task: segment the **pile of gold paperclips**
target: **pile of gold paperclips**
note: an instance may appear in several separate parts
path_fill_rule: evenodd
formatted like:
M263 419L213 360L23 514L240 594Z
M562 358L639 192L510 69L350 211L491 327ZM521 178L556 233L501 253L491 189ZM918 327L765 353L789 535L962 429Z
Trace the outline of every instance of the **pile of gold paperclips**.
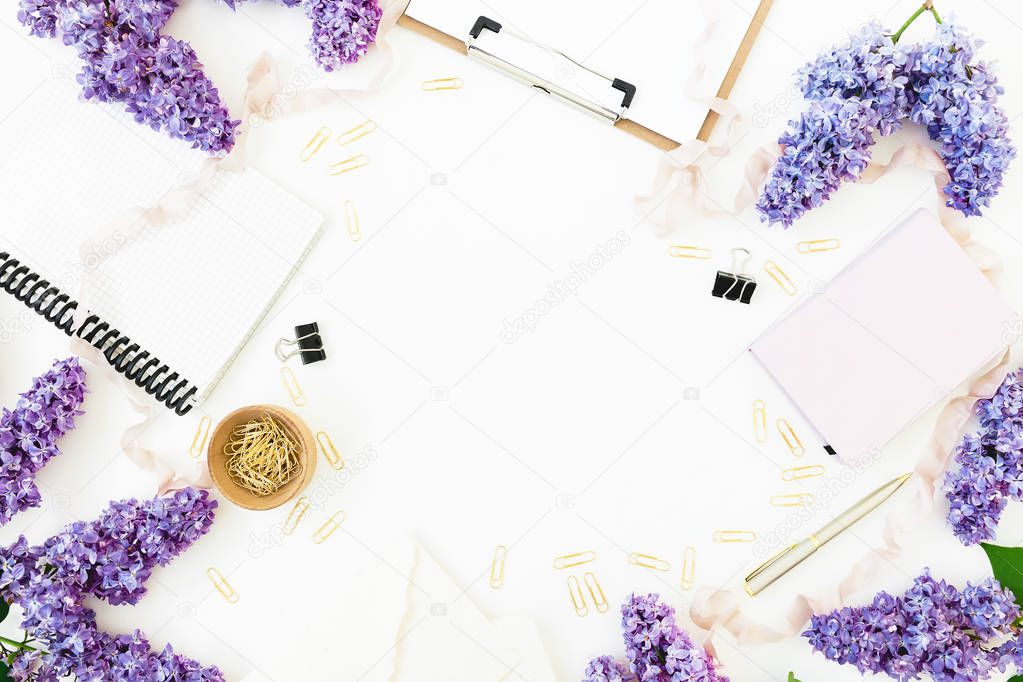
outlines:
M223 450L227 458L226 467L231 478L240 486L259 496L267 496L276 492L303 471L299 457L302 445L284 427L268 414L264 413L262 417L235 426Z

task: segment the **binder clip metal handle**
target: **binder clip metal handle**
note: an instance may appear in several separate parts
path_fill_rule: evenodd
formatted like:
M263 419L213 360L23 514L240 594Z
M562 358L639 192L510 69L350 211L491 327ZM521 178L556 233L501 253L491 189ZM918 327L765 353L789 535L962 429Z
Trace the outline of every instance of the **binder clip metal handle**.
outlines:
M744 248L736 248L731 250L732 256L731 272L718 270L712 292L713 296L724 299L749 304L757 285L756 280L745 272L745 267L751 256L751 252Z
M280 338L275 347L275 353L282 363L296 355L300 356L303 364L311 364L326 359L325 353L317 322L295 326L296 339ZM295 346L288 351L287 346Z
M568 104L613 124L624 118L636 94L636 86L622 79L607 76L583 64L561 51L538 42L510 28L505 28L501 23L486 16L479 16L470 30L466 43L467 55L471 58L486 64L510 77L542 91ZM595 76L608 82L612 88L622 93L623 97L618 112L610 109L598 102L590 100L516 65L481 48L474 43L485 30L498 34L504 32L521 41L564 59Z

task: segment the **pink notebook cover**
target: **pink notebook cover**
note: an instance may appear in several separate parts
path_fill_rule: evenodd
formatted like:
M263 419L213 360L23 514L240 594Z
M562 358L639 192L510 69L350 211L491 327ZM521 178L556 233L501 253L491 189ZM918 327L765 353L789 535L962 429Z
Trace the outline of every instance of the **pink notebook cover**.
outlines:
M750 349L823 437L843 458L850 459L885 445L896 434L1007 346L1003 334L1016 315L932 213L920 209L888 234L828 284L826 293L815 295L759 338Z

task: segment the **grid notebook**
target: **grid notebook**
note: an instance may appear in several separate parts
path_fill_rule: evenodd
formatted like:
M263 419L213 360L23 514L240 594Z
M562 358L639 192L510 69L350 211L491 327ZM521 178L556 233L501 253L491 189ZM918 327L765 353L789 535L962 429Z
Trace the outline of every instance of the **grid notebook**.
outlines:
M145 128L112 106L78 102L74 85L57 82L42 87L10 117L0 133L0 186L5 194L0 242L0 286L68 334L82 337L101 350L114 367L164 404L183 414L209 395L301 264L319 235L323 216L255 171L217 172L196 199L165 224L140 223L121 233L108 227L131 206L152 206L181 181L194 177L205 157L182 142ZM76 297L86 282L90 310L75 323Z

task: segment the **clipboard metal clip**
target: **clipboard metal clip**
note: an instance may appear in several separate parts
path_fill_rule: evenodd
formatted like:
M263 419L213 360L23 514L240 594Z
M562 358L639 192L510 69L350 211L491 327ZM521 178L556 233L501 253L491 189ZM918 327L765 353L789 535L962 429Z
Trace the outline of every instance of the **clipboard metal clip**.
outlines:
M636 86L621 79L609 77L582 64L561 51L539 43L512 29L503 27L502 24L485 16L480 16L472 27L466 45L468 57L483 63L512 78L540 90L557 99L607 122L612 125L625 117L636 93ZM619 109L615 111L598 102L586 98L491 53L475 44L476 41L485 30L498 34L503 32L521 41L567 60L578 67L601 79L608 81L612 88L621 92L623 96Z

